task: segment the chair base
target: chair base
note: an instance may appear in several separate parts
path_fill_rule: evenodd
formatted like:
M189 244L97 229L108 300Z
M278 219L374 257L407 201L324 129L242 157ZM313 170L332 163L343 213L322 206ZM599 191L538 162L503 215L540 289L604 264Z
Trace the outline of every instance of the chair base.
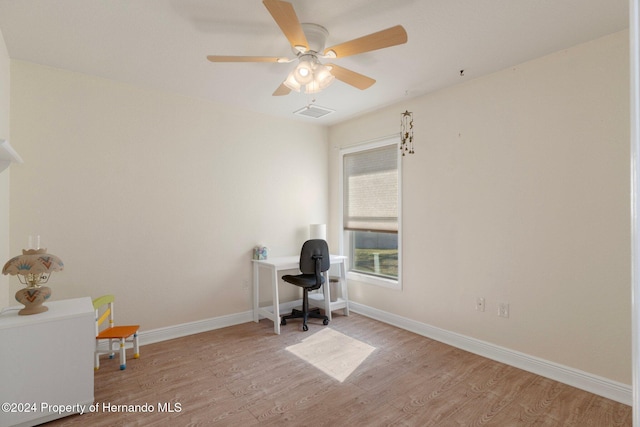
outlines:
M105 354L109 354L109 359L114 359L116 352L119 354L120 370L126 370L126 356L127 344L132 344L133 352L133 358L136 359L140 358L138 335L137 331L138 325L134 326L126 326L123 328L135 328L136 330L131 337L107 338L102 338L102 340L108 340L108 349L99 349L100 339L96 338L96 344L94 352L94 370L98 370L100 367L100 355ZM104 336L109 336L109 330L105 330L100 333ZM119 349L115 351L114 346L119 344ZM116 330L116 328L111 328L111 330Z
M286 325L286 321L292 319L303 318L303 326L302 324L303 331L308 331L307 318L317 318L323 320L323 325L329 325L329 318L326 316L321 314L319 308L309 309L306 316L303 310L293 309L290 315L281 316L281 324L282 326Z
M126 348L124 351L124 356L120 350L95 350L94 355L94 370L97 371L100 369L100 356L106 354L108 355L108 359L115 359L117 352L119 355L120 360L119 369L121 370L125 370L127 366L126 359ZM140 354L135 352L133 355L133 359L140 359ZM129 343L129 341L126 342Z

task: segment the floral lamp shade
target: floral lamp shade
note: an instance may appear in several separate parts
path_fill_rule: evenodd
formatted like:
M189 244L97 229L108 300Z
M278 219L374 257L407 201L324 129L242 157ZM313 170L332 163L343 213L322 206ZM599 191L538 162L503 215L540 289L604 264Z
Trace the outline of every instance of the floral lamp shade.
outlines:
M5 264L2 270L2 274L7 275L17 275L21 283L27 286L16 293L15 297L17 301L25 305L24 309L20 310L19 314L23 315L28 314L37 314L48 310L48 307L42 305L51 295L50 287L40 286L47 282L51 273L55 271L61 271L64 267L62 260L57 256L47 253L45 248L37 249L22 250L23 254L12 258Z
M61 259L55 255L46 253L46 249L31 249L29 250L23 250L23 254L12 258L4 266L2 272L5 275L17 275L24 276L50 274L51 272L63 270L64 265Z

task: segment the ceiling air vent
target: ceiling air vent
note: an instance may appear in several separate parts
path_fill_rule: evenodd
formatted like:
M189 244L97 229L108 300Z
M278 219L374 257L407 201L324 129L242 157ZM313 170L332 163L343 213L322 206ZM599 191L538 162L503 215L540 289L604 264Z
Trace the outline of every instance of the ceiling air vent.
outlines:
M310 105L302 108L294 112L294 114L313 118L320 118L324 116L334 112L336 110L333 110L315 105Z

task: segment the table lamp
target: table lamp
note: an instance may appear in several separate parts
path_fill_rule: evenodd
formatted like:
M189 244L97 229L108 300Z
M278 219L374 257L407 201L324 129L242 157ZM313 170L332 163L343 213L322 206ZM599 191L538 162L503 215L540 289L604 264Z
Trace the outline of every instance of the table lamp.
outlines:
M15 295L16 300L26 306L17 313L23 315L27 315L41 313L49 309L42 304L51 296L51 290L48 286L43 286L48 280L51 273L55 271L61 271L64 267L63 263L57 256L47 253L46 248L22 250L22 254L11 259L5 264L2 270L2 274L17 275L21 283L27 286L19 290Z

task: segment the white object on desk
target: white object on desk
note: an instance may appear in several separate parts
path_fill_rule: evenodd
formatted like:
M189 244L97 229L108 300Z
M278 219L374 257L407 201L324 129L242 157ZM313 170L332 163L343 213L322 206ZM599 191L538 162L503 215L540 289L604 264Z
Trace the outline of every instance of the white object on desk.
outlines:
M274 322L274 332L280 335L280 313L278 288L279 278L279 272L286 270L299 270L300 255L294 256L274 257L267 260L252 260L253 264L253 311L254 321L258 322L261 316L269 319ZM349 315L346 279L346 263L347 257L339 255L330 255L330 264L339 266L342 289L340 298L335 302L330 301L330 295L329 276L325 273L325 283L322 294L309 294L310 299L309 303L322 308L325 310L325 315L331 319L331 310L343 309L345 315ZM261 267L270 270L272 281L272 307L260 307L259 290Z
M319 239L326 240L326 224L310 224L310 239Z
M83 404L87 407L94 402L94 381L93 354L95 338L95 315L90 297L46 302L49 311L33 315L25 316L18 316L18 307L5 310L0 316L0 341L2 348L0 352L0 403L15 404L15 409L8 405L9 411L0 411L0 427L20 425L33 426L78 412ZM52 411L52 405L71 405L70 411L60 414ZM25 404L31 405L27 410Z

